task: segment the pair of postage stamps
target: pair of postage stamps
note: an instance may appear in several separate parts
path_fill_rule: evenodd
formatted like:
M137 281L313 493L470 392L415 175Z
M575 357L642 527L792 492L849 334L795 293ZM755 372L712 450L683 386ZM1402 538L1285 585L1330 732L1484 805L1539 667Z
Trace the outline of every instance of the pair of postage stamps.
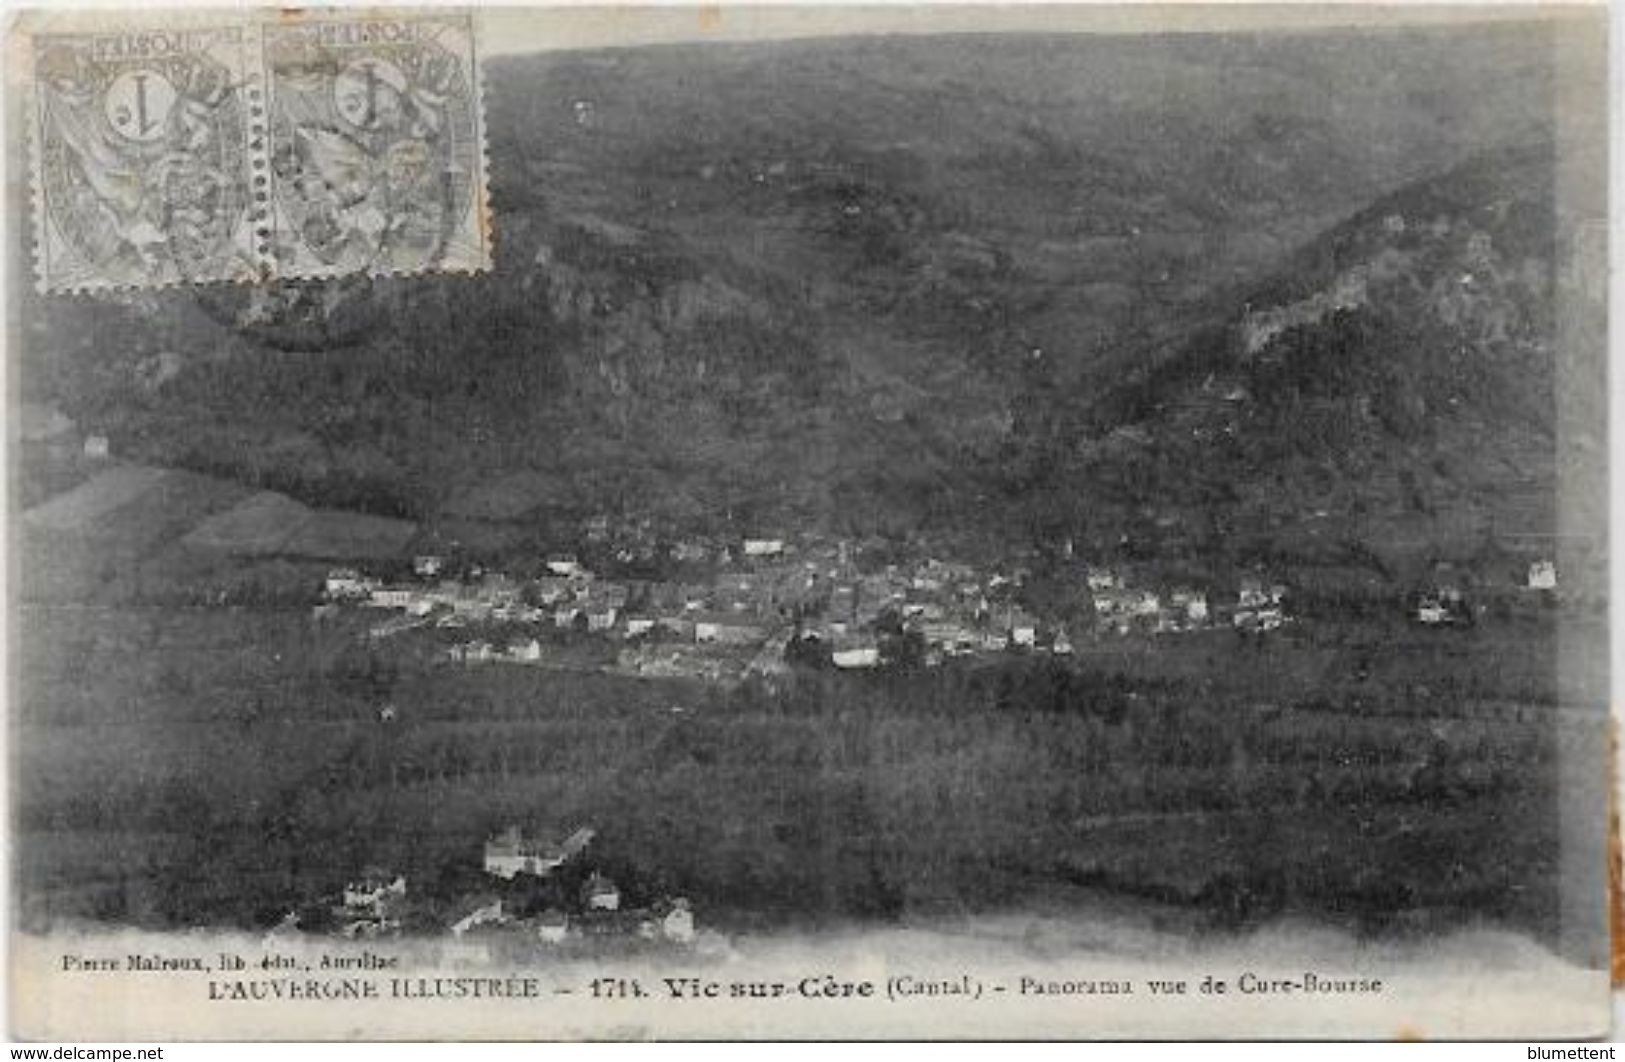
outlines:
M94 25L33 34L28 41L36 279L45 292L340 276L479 271L489 267L490 243L480 71L474 17L467 11L437 10L398 14L238 14L176 26L120 24L113 14L98 14Z

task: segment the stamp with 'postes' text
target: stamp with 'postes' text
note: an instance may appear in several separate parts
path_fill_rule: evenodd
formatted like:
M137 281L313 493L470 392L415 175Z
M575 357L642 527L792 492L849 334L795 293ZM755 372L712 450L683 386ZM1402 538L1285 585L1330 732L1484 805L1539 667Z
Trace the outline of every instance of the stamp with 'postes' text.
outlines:
M489 259L480 85L471 21L466 15L427 14L408 18L365 18L268 25L265 31L274 257L280 275L308 277L360 272L390 274L484 269Z
M174 29L97 25L84 32L39 35L31 41L35 265L40 288L54 292L244 281L484 270L490 259L481 87L474 21L467 12L441 11L394 15L368 11L364 17L286 17Z
M257 127L252 100L259 43L248 26L224 25L180 29L121 29L35 37L32 43L35 257L39 283L48 292L257 279L264 274L266 244L257 234L268 214L253 193Z

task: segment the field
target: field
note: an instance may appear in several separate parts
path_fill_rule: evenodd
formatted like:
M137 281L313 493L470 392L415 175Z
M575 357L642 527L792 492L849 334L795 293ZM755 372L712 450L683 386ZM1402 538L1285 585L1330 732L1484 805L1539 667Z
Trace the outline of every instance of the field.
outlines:
M549 832L591 823L629 895L689 894L712 924L743 928L1009 910L1079 889L1142 898L1200 926L1236 927L1295 912L1374 934L1481 921L1551 936L1559 932L1559 759L1600 747L1600 716L1558 702L1556 618L1536 614L1505 630L1443 633L1354 624L1332 637L1249 642L1221 633L1174 650L1094 652L1065 667L1031 658L889 676L802 675L781 691L517 668L436 669L360 650L348 631L311 627L307 610L60 607L23 608L13 746L30 750L15 776L19 910L30 925L90 917L150 925L264 926L376 863L406 872L416 895L443 906L467 889L484 837L509 822ZM1241 653L1249 667L1213 668L1215 655Z

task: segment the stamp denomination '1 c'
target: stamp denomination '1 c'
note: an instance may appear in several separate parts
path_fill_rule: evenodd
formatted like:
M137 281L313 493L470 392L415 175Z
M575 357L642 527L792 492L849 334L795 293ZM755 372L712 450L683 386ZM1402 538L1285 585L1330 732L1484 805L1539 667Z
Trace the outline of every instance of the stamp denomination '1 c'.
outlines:
M370 9L353 18L245 13L237 23L162 28L145 15L138 27L99 13L83 32L37 34L30 42L36 272L41 289L54 292L221 282L484 270L491 262L481 86L473 16L459 11L384 12Z
M279 275L298 277L481 270L489 266L479 79L471 17L455 13L393 18L369 14L365 17L266 25L265 34L275 267Z
M253 192L255 123L248 91L257 62L258 37L243 25L174 30L146 29L39 36L32 41L36 266L44 290L63 291L255 279L263 274L262 224Z

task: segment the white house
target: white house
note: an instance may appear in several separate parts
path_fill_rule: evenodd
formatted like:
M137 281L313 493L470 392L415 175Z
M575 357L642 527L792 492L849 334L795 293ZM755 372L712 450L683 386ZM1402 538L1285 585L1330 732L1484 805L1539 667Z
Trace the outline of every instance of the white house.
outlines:
M430 554L416 555L413 561L414 574L421 578L433 578L439 575L443 567L443 559L439 556Z
M371 589L368 603L373 607L399 609L406 609L412 604L414 597L413 591L407 588L375 587Z
M375 918L382 918L388 905L405 897L407 890L407 883L404 876L397 875L392 878L384 872L375 869L365 872L360 881L346 884L342 894L342 904L350 914L365 914Z
M1237 605L1242 609L1254 609L1266 606L1271 603L1261 581L1254 577L1244 577L1240 582Z
M483 867L486 873L509 881L521 874L543 877L564 863L565 857L560 847L525 837L518 827L512 826L485 842Z
M1530 565L1527 577L1527 588L1533 590L1557 590L1558 582L1557 571L1554 563L1549 560L1539 560Z
M625 635L629 638L637 637L648 633L654 629L656 622L654 618L646 616L627 616L626 621Z
M584 894L587 907L591 910L612 912L619 910L621 901L620 891L609 879L594 871L584 887Z
M743 543L744 555L750 557L774 557L784 553L785 545L782 539L745 539Z
M673 901L672 910L662 919L661 930L666 939L678 943L691 943L695 936L695 926L693 914L686 899L679 898Z
M562 943L567 939L569 928L568 918L563 912L550 907L537 918L536 926L538 938L546 943Z
M86 437L83 446L84 457L94 460L105 460L111 456L110 442L107 436L99 434L93 434Z
M324 584L324 594L331 599L353 599L366 597L371 587L370 581L363 578L359 572L350 568L335 568L328 571Z
M555 575L565 577L579 577L587 574L587 570L581 565L574 555L562 554L549 557L545 563L548 570Z
M532 638L521 642L516 642L509 646L508 653L509 659L518 662L532 663L542 660L542 647L537 639Z
M879 647L864 646L837 650L832 653L832 660L836 667L846 669L873 668L880 664Z

